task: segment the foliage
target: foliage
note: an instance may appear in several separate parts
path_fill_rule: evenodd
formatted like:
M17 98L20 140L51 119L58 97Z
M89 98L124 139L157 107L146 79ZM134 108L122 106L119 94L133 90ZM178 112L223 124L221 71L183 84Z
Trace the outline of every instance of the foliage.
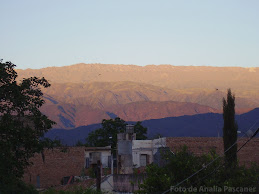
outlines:
M55 145L48 139L42 138L43 134L51 128L54 123L41 113L39 109L44 103L43 96L40 87L49 87L50 85L46 79L34 77L24 79L19 83L16 82L17 74L14 69L15 65L10 62L3 63L0 60L0 145L1 149L0 156L0 187L1 193L21 193L18 192L21 188L25 188L24 184L19 180L23 177L24 169L30 164L29 159L36 153L42 152L44 147L50 147Z
M236 96L232 95L230 88L229 90L228 88L227 99L223 98L223 117L224 121L223 132L223 138L225 155L226 169L233 168L237 165L237 144L234 143L237 141L237 132L238 128L237 124L235 120L235 97ZM228 150L227 152L225 151Z
M31 185L27 185L19 179L14 178L16 177L10 176L6 176L5 184L6 184L3 188L2 184L0 190L1 191L0 193L7 194L19 194L17 193L26 194L38 194L38 192L35 188L35 187Z
M95 168L91 167L90 169L89 167L88 173L90 178L96 178L96 175Z
M75 145L77 147L79 147L84 146L84 145L79 139Z
M81 170L80 176L86 176L85 168L83 167Z
M103 168L103 175L106 176L110 174L110 169L108 168Z
M134 126L134 133L136 133L136 139L139 140L146 140L147 138L146 133L147 135L147 128L146 128L142 126L140 121L138 121Z
M138 191L138 193L160 193L169 190L171 186L175 186L176 185L205 166L207 164L219 156L212 150L210 153L199 156L196 156L189 152L187 148L185 147L174 153L176 155L168 154L163 157L169 161L164 167L160 167L155 164L148 165L146 169L147 177L144 181L140 186L141 190ZM186 181L178 186L184 188L189 188L194 187L199 188L204 186L209 187L217 186L223 188L224 186L235 187L255 187L257 183L259 176L259 167L255 165L248 169L243 166L238 167L233 171L231 175L226 174L225 170L222 166L223 160L220 158L214 162L210 165Z
M184 147L180 150L176 151L174 155L170 153L168 153L162 157L169 162L164 167L160 167L155 164L149 165L146 170L148 177L144 180L144 184L140 186L144 191L148 192L159 192L167 190L173 185L175 185L197 171L197 170L201 169L204 164L208 163L208 161L216 157L215 153L213 151L207 155L203 155L199 157L194 155L188 151L187 147ZM183 185L187 187L197 180L197 177L192 178ZM206 171L198 175L200 177L204 176L204 173L211 171L211 168L215 167L215 163L210 169L206 169Z
M102 128L100 128L90 133L86 139L86 146L101 147L112 145L112 149L115 149L117 142L117 134L125 131L125 128L127 124L126 122L118 117L117 118L108 120L104 119L102 122ZM147 131L147 129L142 126L141 122L137 122L134 126L134 132L136 133L137 139L147 139L146 135Z
M61 190L59 191L52 188L47 190L48 191L44 191L43 194L101 194L104 192L97 191L93 189L89 188L85 189L81 187L73 187L73 191L63 191Z
M44 141L42 141L42 146L45 148L51 149L57 147L63 147L64 145L62 144L60 139L56 139L52 140L48 138L44 138Z

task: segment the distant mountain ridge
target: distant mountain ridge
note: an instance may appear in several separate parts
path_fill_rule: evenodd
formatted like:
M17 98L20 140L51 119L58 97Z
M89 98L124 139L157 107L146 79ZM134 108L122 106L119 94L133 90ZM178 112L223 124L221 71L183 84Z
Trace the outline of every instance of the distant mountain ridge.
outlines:
M225 67L199 67L195 66L150 65L146 66L124 65L100 64L78 64L74 65L61 67L51 67L40 69L17 70L20 79L24 77L36 76L47 78L53 86L43 90L45 99L47 103L41 108L42 112L58 123L55 127L70 129L83 125L87 125L98 123L103 119L108 119L115 115L127 120L138 121L136 120L157 119L167 117L189 115L212 112L222 112L222 99L226 94L226 89L231 88L233 93L236 94L236 107L237 113L243 113L259 106L259 68ZM194 103L199 105L187 104L189 103Z
M193 94L198 95L199 93L206 92L220 91L225 93L227 88L231 88L238 97L253 100L258 104L259 102L259 67L248 68L238 67L222 67L200 66L183 66L161 65L149 65L145 66L127 65L97 64L84 64L82 63L69 66L59 67L51 67L40 69L29 69L23 70L17 69L19 79L32 76L43 77L47 78L52 84L57 83L68 84L68 82L71 84L84 84L96 82L133 82L137 83L148 84L166 89L172 89L184 94Z
M192 103L179 102L169 101L160 102L154 101L145 101L143 102L133 102L128 104L112 106L105 109L95 109L88 105L82 105L78 106L67 104L49 104L45 105L40 109L43 113L49 116L49 118L57 122L56 128L65 128L69 129L85 125L100 123L104 119L108 119L116 117L119 117L127 121L140 121L148 119L152 119L170 117L174 116L191 115L205 113L213 112L217 112L217 110L210 107Z
M124 82L107 82L73 83L53 83L51 87L43 90L46 97L55 104L53 101L67 103L67 104L84 105L89 105L95 108L103 108L108 107L112 105L125 104L133 102L144 101L170 101L188 102L197 103L203 105L210 106L217 109L221 109L222 105L222 99L227 93L220 90L213 89L209 90L201 89L196 89L180 90L164 88L148 84L133 82L126 81ZM259 105L259 100L256 96L252 97L242 97L236 96L236 102L237 108L254 108Z
M212 89L216 88L224 90L228 88L232 88L236 90L247 89L259 89L259 68L257 67L250 68L236 67L222 67L200 66L184 66L162 65L149 65L145 66L127 65L97 64L84 64L82 63L69 66L59 67L51 67L40 69L30 69L22 70L16 69L20 78L34 76L45 77L53 83L65 83L69 82L74 83L97 82L109 82L130 81L151 84L157 86L176 89L195 88Z
M118 105L114 106L109 109L112 113L127 121L140 121L152 119L156 119L168 117L174 117L186 115L191 115L207 113L216 113L217 111L216 109L206 106L204 106L194 103L179 102L171 101L158 102L154 101L146 101L142 102L135 102L122 105Z
M208 113L204 114L200 114L189 116L171 117L159 119L146 120L142 122L142 125L148 128L148 137L151 138L159 134L164 137L221 137L222 135L223 119L222 114L216 113ZM64 144L70 145L74 145L79 140L83 142L89 133L90 132L101 127L100 123L95 125L83 126L70 130L58 129L54 129L48 132L45 136L53 139L57 138L61 139ZM246 113L236 116L236 120L238 124L238 130L244 132L239 136L244 136L244 133L249 130L255 131L259 126L259 108L258 108ZM127 123L131 124L134 122L129 122Z

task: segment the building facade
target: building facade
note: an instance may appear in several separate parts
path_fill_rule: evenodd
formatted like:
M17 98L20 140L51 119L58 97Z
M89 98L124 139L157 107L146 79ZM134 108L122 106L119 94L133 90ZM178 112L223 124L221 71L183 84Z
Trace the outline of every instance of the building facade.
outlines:
M151 140L136 140L136 135L134 132L134 126L132 125L127 125L126 127L126 131L117 135L118 142L117 143L117 171L121 174L131 174L133 173L133 169L136 168L143 167L154 162L161 161L160 159L162 156L161 154L157 154L161 149L162 148L166 148L166 138L162 138Z
M134 168L138 168L153 163L153 162L156 163L155 156L158 154L156 154L160 149L161 148L165 148L166 146L166 138L158 138L160 139L148 140L133 140L132 143L132 152L133 166Z
M101 163L103 168L106 168L111 167L111 146L108 146L104 147L86 147L85 150L85 168L95 167L93 166L97 165L98 159Z

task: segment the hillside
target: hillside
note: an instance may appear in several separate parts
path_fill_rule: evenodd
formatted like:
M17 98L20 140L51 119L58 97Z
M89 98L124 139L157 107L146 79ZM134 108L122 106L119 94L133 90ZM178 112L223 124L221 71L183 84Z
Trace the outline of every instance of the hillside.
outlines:
M142 122L142 125L148 128L148 137L151 138L159 134L165 137L215 137L222 136L222 132L223 120L222 114L214 113L207 113L205 114L200 114L189 116L172 117L157 119L146 120ZM70 130L58 129L54 129L50 131L46 134L46 137L53 138L57 137L61 139L65 143L69 145L73 145L79 140L83 142L87 136L89 132L101 127L100 123L95 125L82 126L75 129ZM259 126L259 109L255 109L245 114L235 116L238 124L238 130L245 132L251 128L254 132ZM243 137L243 134L238 135ZM133 124L130 121L129 124Z
M73 83L100 82L109 82L130 81L151 84L157 86L175 89L197 88L208 89L214 89L216 88L224 90L228 88L232 88L235 90L253 91L259 88L259 68L226 67L195 66L183 66L161 65L149 65L145 66L127 65L97 64L77 64L75 65L60 67L51 67L40 69L35 69L17 70L18 74L20 78L34 76L45 77L53 83L64 83L68 82Z
M99 109L93 108L88 105L83 105L77 106L69 104L50 104L48 103L41 108L41 111L48 116L58 124L53 127L58 128L62 128L69 129L81 126L94 124L99 123L104 119L108 119L117 117L117 116L127 121L140 121L148 119L153 119L169 117L178 116L199 114L203 113L216 112L216 110L212 108L198 104L169 101L161 102L151 101L145 102L135 102L123 105L117 105L109 107L105 109Z
M108 110L114 114L127 121L141 121L145 120L162 118L169 117L176 117L186 115L191 115L207 113L213 113L217 112L217 110L207 106L203 106L198 104L193 103L179 102L172 101L158 102L150 101L147 101L143 102L137 102L114 106L109 109Z
M221 112L222 100L226 93L218 90L208 91L191 91L187 93L180 91L141 83L131 82L93 82L91 83L53 83L51 87L43 90L46 103L40 110L58 123L55 127L64 128L73 128L83 125L87 125L101 122L102 119L109 119L112 114L116 115L128 121L133 121L177 116L198 114L212 112ZM243 113L259 106L253 99L251 99L236 97L236 103L237 113Z
M66 101L74 101L69 97L74 98L80 103L85 100L92 101L87 98L93 91L93 96L97 95L104 98L112 99L113 95L113 91L117 89L123 85L125 93L131 91L133 83L138 83L140 88L147 86L149 90L156 87L161 92L158 93L149 93L149 99L153 101L171 100L176 101L199 103L200 104L210 106L217 109L221 109L221 100L227 89L231 88L237 98L241 98L241 103L245 102L245 106L241 105L237 108L254 108L259 106L259 68L225 67L195 66L150 65L146 66L126 65L96 64L77 64L75 65L60 67L51 67L40 69L35 69L17 70L20 79L26 77L35 76L47 78L53 85L49 92L59 98ZM171 94L170 90L173 90L173 97L158 97L158 94L162 95L162 92L165 91ZM146 96L139 96L140 101ZM127 83L130 85L125 87L125 84L120 83ZM216 98L213 102L210 98ZM103 106L97 104L94 106ZM64 92L68 95L63 95ZM124 95L127 99L127 94ZM108 89L108 91L103 91Z
M249 111L259 106L259 68L223 67L204 67L161 65L157 66L153 65L144 66L126 65L90 64L77 64L75 65L60 67L51 67L40 69L17 70L20 79L24 77L35 76L47 78L53 86L43 90L46 103L41 110L58 124L54 127L69 129L83 125L88 125L96 123L100 123L102 119L108 119L116 115L128 121L134 121L196 114L212 112L222 113L222 98L226 96L226 89L231 88L233 93L236 94L236 112L239 114Z
M46 99L55 104L55 103L62 102L67 104L82 105L89 105L94 108L106 108L114 105L132 103L130 102L149 101L171 101L190 102L212 107L218 109L222 109L222 98L226 95L226 91L211 89L212 90L199 89L179 90L164 88L148 84L133 82L91 82L89 83L53 83L51 87L46 89L43 89ZM254 108L259 106L259 100L256 96L250 97L241 97L237 94L236 103L236 109Z

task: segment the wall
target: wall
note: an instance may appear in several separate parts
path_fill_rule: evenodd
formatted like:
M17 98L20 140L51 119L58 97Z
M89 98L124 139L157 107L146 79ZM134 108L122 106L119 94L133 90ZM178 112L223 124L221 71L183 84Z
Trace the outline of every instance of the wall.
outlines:
M118 148L118 155L126 155L130 154L131 156L132 152L132 141L130 140L118 140L117 146Z
M143 179L144 180L146 175L144 174L114 174L113 177L113 185L114 191L119 192L132 192L138 190L139 190L138 183L143 183Z
M132 143L132 158L134 167L136 167L136 168L140 167L140 155L143 154L149 155L149 163L152 163L153 161L153 157L152 140L133 140Z
M37 181L37 175L41 176L40 177L40 187L44 188L52 186L61 184L61 179L66 176L71 176L80 175L85 163L84 152L85 147L71 147L65 152L61 152L61 149L45 150L44 154L45 156L45 162L43 162L41 154L37 154L31 160L34 164L26 170L26 172L24 175L24 180L26 183L30 183L36 187Z
M111 151L109 150L99 150L101 151L95 150L97 151L85 151L85 158L90 158L89 154L92 153L97 153L95 152L100 153L101 162L104 169L105 168L109 167L109 156L111 156Z
M133 166L132 159L132 155L126 154L128 155L124 154L126 155L119 155L117 161L118 159L118 172L121 174L129 174L133 173Z
M168 138L163 137L165 138L161 138L155 139L152 141L153 145L153 149L154 148L166 147L166 139Z
M101 161L104 169L105 168L109 167L109 155L111 158L111 151L109 150L110 151L105 151L101 153L101 159L102 157Z
M118 172L121 174L128 174L133 173L133 168L132 170L133 165L132 158L132 141L130 140L118 140L117 147L118 147L117 156L117 162Z
M42 158L40 154L36 154L32 160L35 164L28 169L24 176L24 180L28 183L33 183L31 184L36 185L36 181L37 175L40 175L40 179L41 187L49 187L53 185L60 185L61 180L64 176L79 175L81 174L81 171L85 164L84 151L85 147L70 147L66 153L61 152L60 149L48 150L45 151L45 163L43 163ZM175 152L180 146L187 145L192 152L199 155L203 153L208 153L211 148L215 148L218 154L223 152L223 143L222 138L188 137L167 137L166 140L166 146L170 147ZM249 165L252 161L259 164L259 138L253 138L238 154L238 158L242 164L246 164ZM240 142L238 144L239 147L248 139L244 138L240 138ZM30 179L30 174L31 176L31 182Z
M198 155L200 155L204 153L208 153L212 148L216 150L217 153L222 155L223 151L224 151L223 144L223 138L211 137L168 137L166 139L166 143L169 148L173 151L175 151L181 147L182 146L187 145L190 151ZM245 145L238 153L238 159L242 165L243 164L250 166L251 162L255 162L259 165L259 138L253 138L250 142ZM239 138L238 141L238 148L244 144L248 139L249 138Z
M158 138L160 139L148 140L133 140L132 143L133 164L136 167L140 167L140 156L141 154L145 154L149 156L148 159L149 160L148 163L152 163L153 161L153 155L156 154L157 151L159 147L166 147L166 138Z

